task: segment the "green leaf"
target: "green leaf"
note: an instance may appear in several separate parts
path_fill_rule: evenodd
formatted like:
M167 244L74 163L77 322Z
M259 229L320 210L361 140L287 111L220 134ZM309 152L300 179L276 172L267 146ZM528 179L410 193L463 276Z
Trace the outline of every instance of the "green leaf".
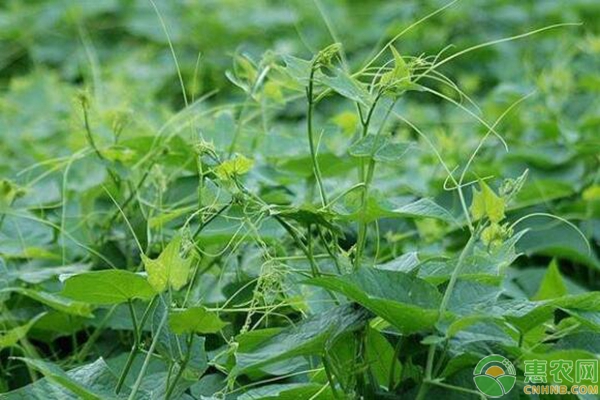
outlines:
M284 62L286 65L284 69L288 76L294 80L302 86L306 86L309 80L312 63L312 61L305 60L289 55L283 55L282 57Z
M380 80L380 85L387 88L393 92L396 93L402 92L411 83L410 78L410 69L396 49L392 45L391 49L394 59L394 68L390 71L383 74Z
M219 318L217 314L207 310L203 307L195 307L182 310L174 310L169 313L169 325L172 331L177 334L192 333L206 334L219 332L227 324Z
M528 233L519 243L519 250L527 254L539 254L564 259L572 260L596 270L600 270L600 260L595 252L590 252L588 244L578 231L571 226L561 223L548 224L548 218L542 217L534 217L522 222L519 226L524 229L529 229Z
M236 176L242 175L250 171L254 164L254 161L242 155L237 155L235 158L224 161L214 169L215 174L222 180L226 181L231 179Z
M392 260L382 264L375 265L375 268L385 270L403 272L407 273L413 271L420 263L420 261L417 252L410 252L402 255Z
M311 317L272 336L261 342L251 351L240 352L236 354L237 365L232 373L239 374L251 371L265 365L300 356L323 354L335 341L343 333L353 331L363 326L371 315L365 309L358 309L350 305L343 305Z
M352 101L367 105L371 102L369 93L364 84L353 78L347 73L340 69L336 69L333 76L325 75L320 75L319 81L333 90L342 96Z
M112 373L102 358L99 359L93 363L68 373L65 372L55 364L37 359L15 357L16 360L22 361L32 368L40 372L50 381L57 383L76 395L78 399L91 400L107 400L117 398L114 393L114 388L117 383L117 379ZM19 395L25 395L25 398L40 398L41 392L47 388L46 384L39 381L27 387L8 394L7 399L20 399ZM47 392L45 396L52 392L58 391L54 389ZM70 398L66 396L54 397L57 398ZM41 396L45 399L52 398Z
M304 225L309 224L321 225L329 230L336 232L341 235L341 229L329 221L336 215L332 212L327 210L319 209L310 204L305 204L298 207L280 207L274 206L269 209L270 215L277 215L287 219L291 219Z
M1 291L0 292L12 292L21 294L61 312L74 315L86 317L93 317L92 308L89 304L80 302L64 297L58 295L36 290L23 288L9 288Z
M388 271L369 268L364 268L359 271L349 275L324 277L310 279L306 283L318 286L340 293L362 305L390 323L404 333L413 333L433 326L437 320L439 314L438 310L442 297L436 287L422 280L401 272Z
M344 204L337 203L333 208L338 213L340 218L347 221L358 221L369 223L382 218L432 218L452 223L456 222L452 214L429 198L424 198L407 203L405 199L398 200L394 199L383 199L378 196L370 195L367 199L367 206L364 212L361 207L361 196L351 193L345 197Z
M549 266L545 275L533 300L547 300L561 297L568 294L566 285L560 273L556 259L553 259Z
M150 300L156 293L153 288L144 277L129 271L112 269L112 270L94 271L70 276L66 279L64 288L61 294L66 297L79 301L94 304L117 304L136 299L146 300Z
M497 196L489 186L485 182L480 181L481 192L473 189L473 198L471 208L471 213L474 219L477 220L481 219L487 216L491 222L498 223L504 218L505 206L505 200Z
M406 153L413 147L413 143L409 142L391 142L387 136L369 134L359 139L351 145L348 151L351 156L363 158L372 158L376 161L387 162L395 162L403 158Z
M25 324L6 331L0 332L0 350L5 348L14 346L22 339L26 336L29 330L39 319L45 315L44 313L38 315L30 320Z
M380 386L387 388L391 377L397 383L402 375L402 365L395 356L395 350L383 335L375 329L369 328L366 333L365 362L369 365L372 372Z
M91 269L92 264L75 263L75 264L48 267L44 267L36 265L29 268L23 268L15 273L15 277L27 283L36 284L43 282L60 275L67 274L73 274L85 272Z
M176 235L165 248L157 259L151 259L142 254L142 259L146 270L148 274L148 280L151 286L158 292L164 292L169 286L176 290L181 289L188 281L192 259L191 255L184 259L180 254L180 248L182 239L180 235Z
M288 400L309 399L313 398L320 399L334 399L333 395L330 389L323 390L323 385L315 383L290 383L286 384L281 384L269 385L249 390L237 398L237 400Z

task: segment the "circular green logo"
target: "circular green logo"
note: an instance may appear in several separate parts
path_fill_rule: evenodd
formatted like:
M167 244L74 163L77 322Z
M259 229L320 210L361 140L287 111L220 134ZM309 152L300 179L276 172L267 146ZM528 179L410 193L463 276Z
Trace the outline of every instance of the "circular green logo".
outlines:
M497 398L509 393L514 386L516 381L516 372L512 363L507 359L501 355L493 354L482 359L477 365L474 370L474 381L476 386L482 394L492 398Z

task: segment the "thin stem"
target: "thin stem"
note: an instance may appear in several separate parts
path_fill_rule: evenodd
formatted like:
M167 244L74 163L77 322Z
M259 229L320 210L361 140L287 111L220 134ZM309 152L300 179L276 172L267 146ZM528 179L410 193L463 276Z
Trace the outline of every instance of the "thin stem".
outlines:
M322 181L322 178L317 158L317 155L314 142L313 127L313 122L314 100L313 96L314 86L314 75L316 71L316 65L313 63L310 74L307 90L307 100L308 104L307 117L307 129L308 139L312 163L313 165L313 171L320 193L322 203L323 207L327 205L327 200Z
M90 145L93 149L98 158L103 162L107 162L106 158L103 156L96 144L92 133L91 126L89 120L88 110L88 106L87 100L82 100L81 102L83 113L85 130L87 139ZM118 187L120 181L117 175L107 166L107 170L114 184Z
M362 257L366 243L367 229L368 223L364 220L368 203L369 188L371 184L374 175L375 163L374 154L378 142L378 138L381 136L384 127L395 104L395 101L393 101L387 111L376 135L375 136L372 148L370 153L369 162L366 173L366 177L364 174L364 162L361 157L361 176L363 180L363 188L361 208L360 214L361 220L359 223L359 228L354 266L355 270L359 269L361 265ZM375 108L383 92L379 92L366 118L363 128L363 136L364 138L367 134L370 122Z
M440 320L447 309L448 305L458 278L461 273L467 257L471 252L475 244L477 235L475 231L470 237L459 257L456 267L452 273L439 308L438 321ZM423 400L427 394L428 388L428 384L430 384L433 378L433 369L435 358L436 343L432 343L429 347L425 372L425 378L422 383L417 396L416 400Z
M133 327L134 341L132 348L129 354L125 365L120 375L116 386L115 391L118 394L122 388L126 378L127 377L139 350L139 334L137 320L133 306L132 301L130 300L127 302L132 322Z
M312 273L314 277L318 277L320 274L316 263L314 259L314 254L312 237L311 232L311 225L309 222L307 225L307 256L309 259L312 271Z
M333 376L331 372L331 366L328 360L326 355L322 356L322 361L325 373L334 398L339 399L340 397L337 390L335 386L335 382Z
M100 322L98 326L88 339L75 358L80 362L84 360L89 352L100 336L103 331L104 327L116 309L116 305L109 310L105 316Z
M192 347L195 334L191 333L188 339L187 343L187 347L185 357L180 364L179 369L173 381L167 391L165 398L167 400L169 400L171 397L178 381L181 377L185 368L190 360Z
M390 367L390 371L388 383L388 389L389 391L393 391L395 387L396 364L397 365L398 363L398 359L402 345L403 341L403 337L399 338L394 349L391 366Z
M158 343L161 331L167 319L168 312L165 312L162 317L157 328L157 331L155 332L153 340L146 356L144 362L140 371L130 394L127 400L134 400L141 385L142 381L150 362L151 358Z

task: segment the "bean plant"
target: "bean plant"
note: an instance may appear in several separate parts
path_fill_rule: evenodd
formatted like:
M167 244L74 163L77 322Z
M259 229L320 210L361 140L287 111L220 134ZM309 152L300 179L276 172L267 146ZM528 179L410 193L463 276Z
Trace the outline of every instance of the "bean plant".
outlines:
M461 48L447 47L432 55L403 53L403 39L422 23L445 12L452 3L421 18L379 44L366 60L358 64L336 39L307 58L272 50L260 56L234 52L230 68L221 72L237 92L233 103L215 91L197 95L200 55L191 76L184 74L169 24L152 2L182 93L182 109L155 128L136 136L129 133L134 115L109 109L100 86L86 85L73 94L71 118L77 151L42 161L0 183L0 225L8 246L0 245L2 324L0 342L2 375L16 379L1 397L8 399L450 399L486 399L473 383L473 368L485 355L502 354L518 368L516 388L506 398L525 398L523 368L528 360L595 359L600 303L598 292L578 290L561 275L558 260L551 258L535 294L529 297L513 285L513 267L521 255L518 243L534 233L534 220L569 233L583 250L576 257L582 264L597 262L587 233L576 224L541 207L547 199L531 195L530 170L518 167L504 177L488 173L480 160L512 150L503 134L503 123L537 95L534 91L520 94L490 119L444 68L481 51L580 27L573 23L551 25ZM453 109L471 122L461 133L466 147L453 154L439 137L450 126L415 115L412 105L425 101ZM418 182L424 174L433 176L436 192ZM421 170L409 181L398 179L406 170Z

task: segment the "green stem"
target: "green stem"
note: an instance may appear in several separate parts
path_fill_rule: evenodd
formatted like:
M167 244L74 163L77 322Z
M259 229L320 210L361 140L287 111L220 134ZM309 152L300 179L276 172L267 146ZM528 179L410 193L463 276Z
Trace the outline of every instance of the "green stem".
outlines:
M106 158L102 154L96 144L92 133L91 126L89 120L88 109L88 105L86 101L82 101L82 105L84 120L84 124L85 128L86 136L90 145L96 154L99 159L104 162L107 162ZM114 184L118 187L120 181L117 175L107 166L107 170Z
M400 337L398 340L394 349L391 366L390 367L390 371L388 383L388 389L389 391L393 391L395 387L395 383L396 367L401 348L402 348L403 338L404 337Z
M191 351L195 334L191 333L188 339L187 343L187 347L185 357L181 364L177 373L173 381L167 391L165 398L167 400L169 400L171 397L178 381L181 377L185 368L189 362L191 355Z
M85 344L81 349L75 358L77 361L82 362L87 356L87 355L100 336L103 331L104 327L116 309L116 305L109 310L105 316L100 322L98 326L92 334L87 340Z
M235 151L237 145L243 124L243 118L245 114L251 99L250 95L247 95L241 108L236 127L230 146L228 150L228 158L232 157Z
M311 232L311 223L307 224L307 256L309 260L311 267L312 273L314 277L318 277L320 274L317 264L314 258L314 253L312 237Z
M325 373L331 389L334 399L339 399L340 397L336 387L335 386L335 382L333 376L331 372L331 366L328 360L326 355L322 355L322 361Z
M118 394L121 390L124 383L127 377L139 350L139 334L136 316L133 307L132 301L130 300L127 302L133 326L134 342L133 344L125 365L119 377L115 391Z
M460 255L456 266L450 278L439 308L438 319L438 323L446 311L458 278L464 266L466 258L471 252L475 244L477 235L474 231ZM425 374L425 378L422 383L417 396L415 400L423 400L427 394L428 386L431 382L433 378L433 369L435 358L436 343L434 343L429 346Z
M364 161L361 157L361 172L360 174L363 180L363 189L360 214L361 220L359 223L359 229L356 248L356 253L354 261L354 267L356 271L361 267L361 261L364 250L366 244L367 228L368 223L364 220L368 203L369 188L373 179L375 167L374 153L377 149L378 138L381 136L384 127L395 104L394 100L390 105L375 137L371 151L368 166L365 177L364 168ZM374 102L368 113L365 121L363 125L363 139L367 134L373 113L382 93L380 92L374 101Z
M151 358L158 343L161 331L167 319L168 312L165 312L162 317L160 321L149 349L141 369L135 382L131 392L127 400L134 400L141 385L144 376L146 372L150 362Z
M314 75L316 71L316 65L313 63L310 74L307 90L307 99L308 103L307 118L307 131L310 151L313 167L313 171L320 193L322 203L323 207L327 205L327 200L322 181L322 178L319 166L314 142L313 127L313 122L314 100L313 96L314 86Z

